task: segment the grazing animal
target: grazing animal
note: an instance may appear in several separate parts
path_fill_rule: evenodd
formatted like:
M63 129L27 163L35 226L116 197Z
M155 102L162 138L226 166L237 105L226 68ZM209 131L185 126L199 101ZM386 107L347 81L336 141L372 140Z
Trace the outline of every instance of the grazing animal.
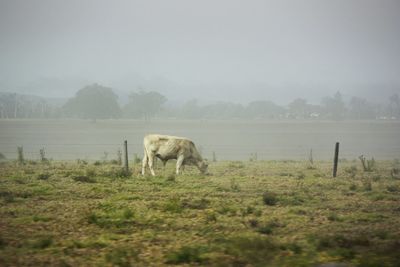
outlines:
M142 164L142 175L145 175L145 169L147 164L152 175L155 176L154 169L153 169L155 157L159 158L163 162L164 166L168 160L173 159L177 159L176 168L176 174L179 174L182 166L185 165L195 165L199 169L202 174L206 173L208 165L206 161L203 160L200 154L196 148L194 143L190 140L186 138L182 137L171 136L165 135L152 134L144 136L144 154Z

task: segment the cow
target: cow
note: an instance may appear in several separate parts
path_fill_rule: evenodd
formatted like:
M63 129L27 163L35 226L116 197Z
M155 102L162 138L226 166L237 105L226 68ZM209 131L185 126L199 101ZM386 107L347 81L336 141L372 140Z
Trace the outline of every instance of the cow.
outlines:
M195 165L199 169L202 174L206 174L208 165L206 161L202 159L192 140L182 137L155 134L145 135L143 143L144 145L144 154L142 164L142 175L145 174L146 165L148 165L152 175L156 176L153 168L155 157L159 158L163 162L164 166L169 159L177 159L176 168L176 174L179 174L182 166L187 165Z

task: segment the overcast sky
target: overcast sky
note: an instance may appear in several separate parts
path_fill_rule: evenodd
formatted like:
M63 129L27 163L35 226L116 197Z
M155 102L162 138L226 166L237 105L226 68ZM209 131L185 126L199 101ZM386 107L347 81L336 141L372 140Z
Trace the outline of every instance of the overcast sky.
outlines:
M192 98L243 101L261 98L279 101L300 96L313 99L340 90L345 95L355 88L367 88L371 91L382 85L398 91L400 79L400 0L294 0L290 1L220 0L142 0L110 1L102 0L0 0L0 91L22 90L54 96L69 96L86 83L97 82L123 91L136 90L140 86L144 89L158 90L172 98L188 99Z

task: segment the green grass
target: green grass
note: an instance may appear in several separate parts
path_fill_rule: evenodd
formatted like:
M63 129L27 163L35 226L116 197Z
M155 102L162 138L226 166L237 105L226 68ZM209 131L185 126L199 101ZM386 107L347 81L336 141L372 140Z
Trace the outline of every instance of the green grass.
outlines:
M187 167L182 175L174 175L174 162L168 163L165 169L159 168L155 177L139 175L140 163L134 164L132 173L127 173L119 166L111 162L80 162L48 162L44 163L28 161L23 166L9 161L0 165L0 266L162 266L181 265L232 266L317 266L324 263L342 263L352 266L399 266L400 210L400 181L394 173L392 162L377 161L373 172L363 172L361 166L355 166L355 161L342 161L339 165L338 178L331 178L331 163L316 161L310 169L308 162L288 161L214 162L209 166L211 175L201 176L195 168Z

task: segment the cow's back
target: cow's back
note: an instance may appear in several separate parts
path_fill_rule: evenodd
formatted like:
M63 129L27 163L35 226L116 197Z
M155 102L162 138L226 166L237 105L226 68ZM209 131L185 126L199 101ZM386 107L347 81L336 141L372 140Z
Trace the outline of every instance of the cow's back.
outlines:
M153 134L149 134L144 137L144 145L146 149L151 151L162 155L167 154L181 153L186 150L192 150L194 146L193 142L186 138L175 136L163 135Z

